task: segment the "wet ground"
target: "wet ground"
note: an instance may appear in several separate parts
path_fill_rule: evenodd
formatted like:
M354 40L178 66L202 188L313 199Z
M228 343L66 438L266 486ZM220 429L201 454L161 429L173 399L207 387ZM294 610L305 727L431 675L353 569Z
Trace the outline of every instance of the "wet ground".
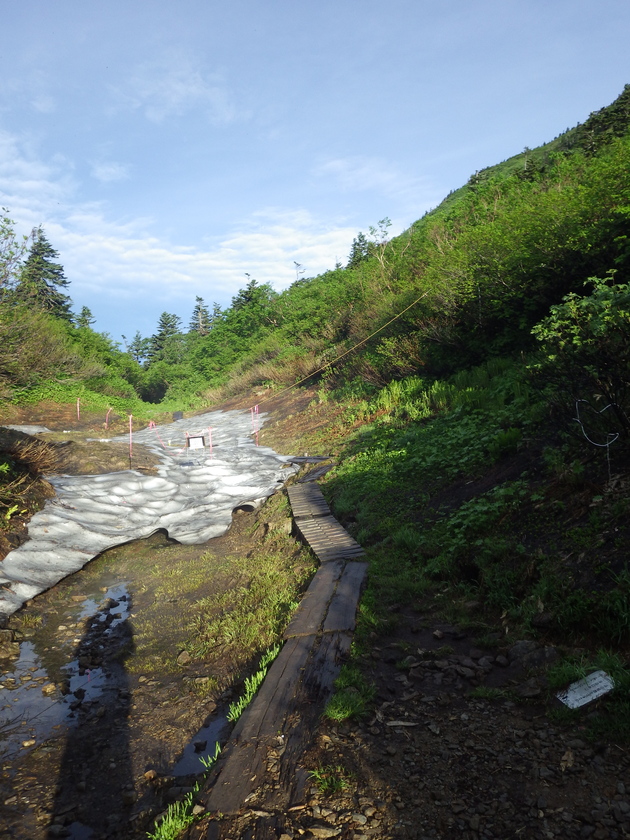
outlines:
M82 839L143 837L154 817L204 770L200 758L213 754L216 742L225 735L224 709L232 694L225 688L235 679L234 662L192 661L183 648L187 635L187 606L225 583L217 567L233 549L249 545L253 514L241 514L228 534L203 546L179 546L162 534L110 550L35 600L9 620L20 646L20 658L4 662L0 693L0 836L33 840L57 836Z
M106 551L82 569L39 596L9 619L9 632L15 640L6 644L20 656L0 660L0 837L34 840L60 836L86 840L145 837L156 815L187 790L203 769L201 759L214 753L215 743L225 736L225 712L231 698L231 686L248 663L226 656L194 660L186 652L190 605L231 585L229 556L248 556L267 529L255 530L256 513L240 511L227 534L200 546L180 546L163 533ZM96 473L125 468L126 447L86 440L101 433L101 418L83 412L79 422L71 410L46 405L37 411L4 418L4 422L43 424L55 431L44 437L59 447L64 471L74 474ZM141 446L134 446L134 469L152 470L156 459Z

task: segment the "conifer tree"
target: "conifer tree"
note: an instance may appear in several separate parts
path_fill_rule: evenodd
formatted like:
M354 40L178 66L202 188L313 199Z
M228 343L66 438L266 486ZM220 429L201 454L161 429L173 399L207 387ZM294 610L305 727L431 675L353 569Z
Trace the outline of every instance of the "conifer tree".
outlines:
M166 312L163 312L159 319L157 332L150 338L149 343L148 357L151 362L158 360L163 357L164 350L169 340L180 333L181 319L177 315Z
M201 335L206 335L209 331L211 327L211 320L208 307L206 306L202 297L196 295L196 303L194 308L189 326L189 331L198 333Z
M61 291L69 285L62 265L53 261L59 256L49 242L40 227L33 232L33 241L14 293L14 299L31 305L68 322L72 322L71 299Z
M347 268L354 268L367 259L369 255L370 244L366 236L361 231L352 242L351 252L348 259Z
M76 323L77 327L82 328L88 328L96 321L91 311L88 306L83 306L80 313L76 318Z

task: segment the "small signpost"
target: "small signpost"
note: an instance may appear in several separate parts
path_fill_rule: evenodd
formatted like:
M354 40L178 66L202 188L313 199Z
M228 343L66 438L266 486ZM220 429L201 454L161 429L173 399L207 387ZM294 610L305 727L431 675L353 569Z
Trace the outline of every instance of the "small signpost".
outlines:
M205 448L205 437L201 435L202 436L188 436L186 439L187 448L196 449Z
M556 695L558 699L571 709L579 708L611 691L614 687L614 681L605 671L600 670L592 673L586 677L571 684L564 690L560 692Z

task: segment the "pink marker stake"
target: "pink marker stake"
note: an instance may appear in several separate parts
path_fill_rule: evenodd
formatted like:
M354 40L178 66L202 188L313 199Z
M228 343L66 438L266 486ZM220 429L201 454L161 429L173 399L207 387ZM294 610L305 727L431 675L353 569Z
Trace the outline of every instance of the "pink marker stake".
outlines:
M132 415L129 415L129 454L130 460L132 457Z
M105 428L108 429L109 425L109 418L112 411L112 408L109 408L106 415L105 424Z
M209 439L209 447L210 457L212 457L213 448L212 443L212 431L211 427L208 427Z
M80 398L77 398L77 419L80 420Z

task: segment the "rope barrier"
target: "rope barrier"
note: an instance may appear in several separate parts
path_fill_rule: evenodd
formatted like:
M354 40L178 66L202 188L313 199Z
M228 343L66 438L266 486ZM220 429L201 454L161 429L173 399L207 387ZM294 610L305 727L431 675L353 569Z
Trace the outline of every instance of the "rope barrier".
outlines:
M285 393L300 385L304 382L335 364L343 358L367 342L376 335L381 332L388 326L394 322L429 294L425 292L399 313L368 336L360 341L352 347L332 360L291 385L283 389L279 392L260 401L260 405Z

